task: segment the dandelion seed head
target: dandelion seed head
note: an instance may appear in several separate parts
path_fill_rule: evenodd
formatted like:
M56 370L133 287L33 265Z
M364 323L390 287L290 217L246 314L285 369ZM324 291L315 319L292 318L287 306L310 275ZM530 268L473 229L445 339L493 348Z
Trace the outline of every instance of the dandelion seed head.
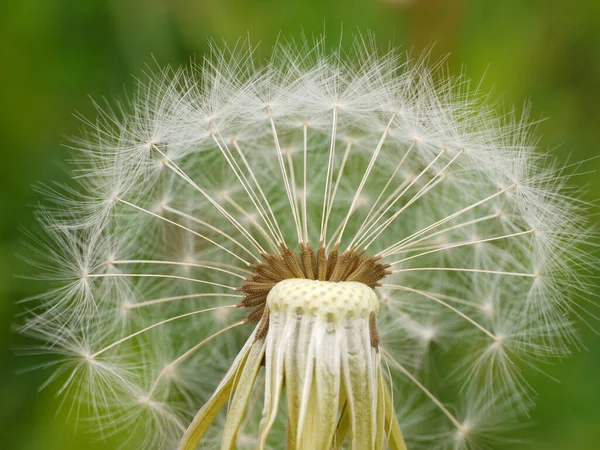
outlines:
M50 288L31 299L32 313L21 329L41 342L39 350L57 355L49 380L74 401L73 410L91 419L102 436L137 428L145 438L144 448L197 448L193 430L202 430L202 446L265 448L277 440L275 447L328 448L349 442L357 448L463 449L492 448L532 405L532 391L522 368L565 356L578 344L577 322L588 315L578 301L592 296L591 282L582 275L596 263L584 247L595 240L586 219L589 208L568 185L570 173L537 151L533 127L514 110L504 114L471 89L465 76L449 77L424 60L406 59L397 50L382 54L369 36L358 36L351 50L327 51L320 40L280 43L265 62L246 44L214 49L204 60L181 69L163 68L142 77L132 98L117 107L97 103L98 119L85 121L83 136L74 140L73 185L42 188L50 202L38 214L45 236L30 235L31 261ZM442 384L433 375L443 373Z

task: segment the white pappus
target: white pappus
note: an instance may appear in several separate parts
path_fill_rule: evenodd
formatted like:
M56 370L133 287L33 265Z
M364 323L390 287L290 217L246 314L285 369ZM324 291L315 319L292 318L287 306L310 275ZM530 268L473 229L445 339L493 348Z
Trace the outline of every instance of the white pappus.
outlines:
M462 76L451 77L425 59L411 60L395 50L381 52L370 37L358 36L349 51L327 51L322 41L278 44L265 62L247 44L214 50L201 63L177 70L164 68L139 80L135 95L118 106L98 105L98 119L85 121L84 136L74 141L73 185L44 189L51 201L39 214L45 235L31 238L32 262L52 287L30 301L31 314L20 330L41 340L41 351L57 354L52 376L79 416L90 420L103 435L138 429L146 440L142 448L381 449L483 449L513 438L509 430L532 405L532 391L523 372L541 362L566 355L578 343L576 324L588 315L578 302L593 295L584 274L595 261L582 247L594 238L585 219L589 208L567 184L572 173L538 152L530 123L513 112L503 114Z

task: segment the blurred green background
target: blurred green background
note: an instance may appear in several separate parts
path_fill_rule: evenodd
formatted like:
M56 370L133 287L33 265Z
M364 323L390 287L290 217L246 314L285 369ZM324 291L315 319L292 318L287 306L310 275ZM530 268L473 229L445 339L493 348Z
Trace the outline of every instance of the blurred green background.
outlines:
M66 178L60 163L67 157L64 135L76 134L80 123L71 115L75 110L92 117L93 110L89 97L120 95L132 87L134 79L154 57L160 64L182 64L206 51L208 37L232 42L249 34L253 42L262 42L265 53L280 33L290 36L326 32L332 43L337 41L343 26L346 37L358 29L374 31L382 44L390 41L418 53L434 41L433 56L450 55L448 63L455 74L465 67L469 76L491 90L508 106L531 100L533 118L549 117L539 125L542 149L552 148L561 159L583 160L600 155L600 0L504 0L500 1L434 0L307 0L291 2L274 0L25 0L3 2L0 17L0 156L0 450L115 449L117 441L97 442L63 412L56 413L58 402L52 388L37 392L46 374L40 371L18 373L32 364L30 359L15 356L13 350L23 341L10 329L20 308L14 302L33 293L31 283L17 279L14 274L27 274L31 270L14 256L21 248L19 226L32 227L32 206L40 200L31 185ZM538 450L600 450L600 338L585 328L582 333L589 351L578 352L569 360L545 369L562 384L536 374L532 381L540 396L532 415L534 425L517 434L528 441L519 448ZM592 172L577 178L576 182L589 184L588 201L600 197L600 174ZM599 158L584 165L592 171L600 167Z

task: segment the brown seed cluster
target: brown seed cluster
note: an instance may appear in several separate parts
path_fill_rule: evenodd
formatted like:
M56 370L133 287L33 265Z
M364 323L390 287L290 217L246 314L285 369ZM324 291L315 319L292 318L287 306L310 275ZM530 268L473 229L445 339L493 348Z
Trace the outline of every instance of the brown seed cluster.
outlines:
M360 282L372 288L379 286L379 281L387 275L389 266L380 262L380 257L364 256L364 252L351 249L340 254L336 245L330 253L326 254L325 248L321 245L316 253L309 245L300 244L300 253L295 252L281 243L281 252L277 254L263 254L264 262L252 265L255 272L253 276L246 279L246 282L240 289L245 295L239 306L250 309L246 319L251 322L262 321L256 338L264 337L268 329L269 319L269 313L266 307L267 296L272 288L282 280L295 278L334 282L349 281Z

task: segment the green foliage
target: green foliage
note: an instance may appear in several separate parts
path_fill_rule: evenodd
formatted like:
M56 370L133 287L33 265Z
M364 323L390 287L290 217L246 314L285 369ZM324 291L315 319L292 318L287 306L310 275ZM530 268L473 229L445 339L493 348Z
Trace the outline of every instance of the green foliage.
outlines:
M553 148L562 160L583 161L598 155L600 84L600 8L597 0L508 0L504 1L428 0L304 0L292 1L270 0L99 0L79 1L57 0L23 0L4 7L0 19L0 99L0 133L3 137L0 153L0 409L0 448L15 450L113 449L120 436L106 442L93 442L64 410L56 417L55 385L37 394L45 374L39 371L16 374L36 363L33 359L14 356L14 348L27 344L9 329L21 307L14 301L35 294L38 285L14 277L32 270L12 255L20 250L18 226L30 227L33 218L30 206L40 200L31 185L66 178L57 162L67 157L63 135L76 134L79 123L71 114L76 110L91 118L93 109L87 95L99 100L103 95L122 92L133 85L133 78L149 65L184 64L191 58L201 59L211 37L232 42L247 35L267 49L279 35L319 34L326 30L329 45L338 45L342 27L347 37L357 28L374 31L380 43L391 41L417 54L428 48L434 58L451 53L447 60L452 72L459 72L464 62L468 75L509 105L531 100L533 117L550 117L539 124L540 149ZM600 397L597 375L600 371L600 339L590 331L583 331L590 351L575 354L565 366L547 367L548 374L562 381L561 385L539 373L532 382L540 395L533 417L537 425L520 433L528 442L522 447L532 450L592 450L599 447ZM580 175L577 184L591 184L586 199L597 199L600 191L597 172ZM600 159L585 162L583 172L598 170Z

